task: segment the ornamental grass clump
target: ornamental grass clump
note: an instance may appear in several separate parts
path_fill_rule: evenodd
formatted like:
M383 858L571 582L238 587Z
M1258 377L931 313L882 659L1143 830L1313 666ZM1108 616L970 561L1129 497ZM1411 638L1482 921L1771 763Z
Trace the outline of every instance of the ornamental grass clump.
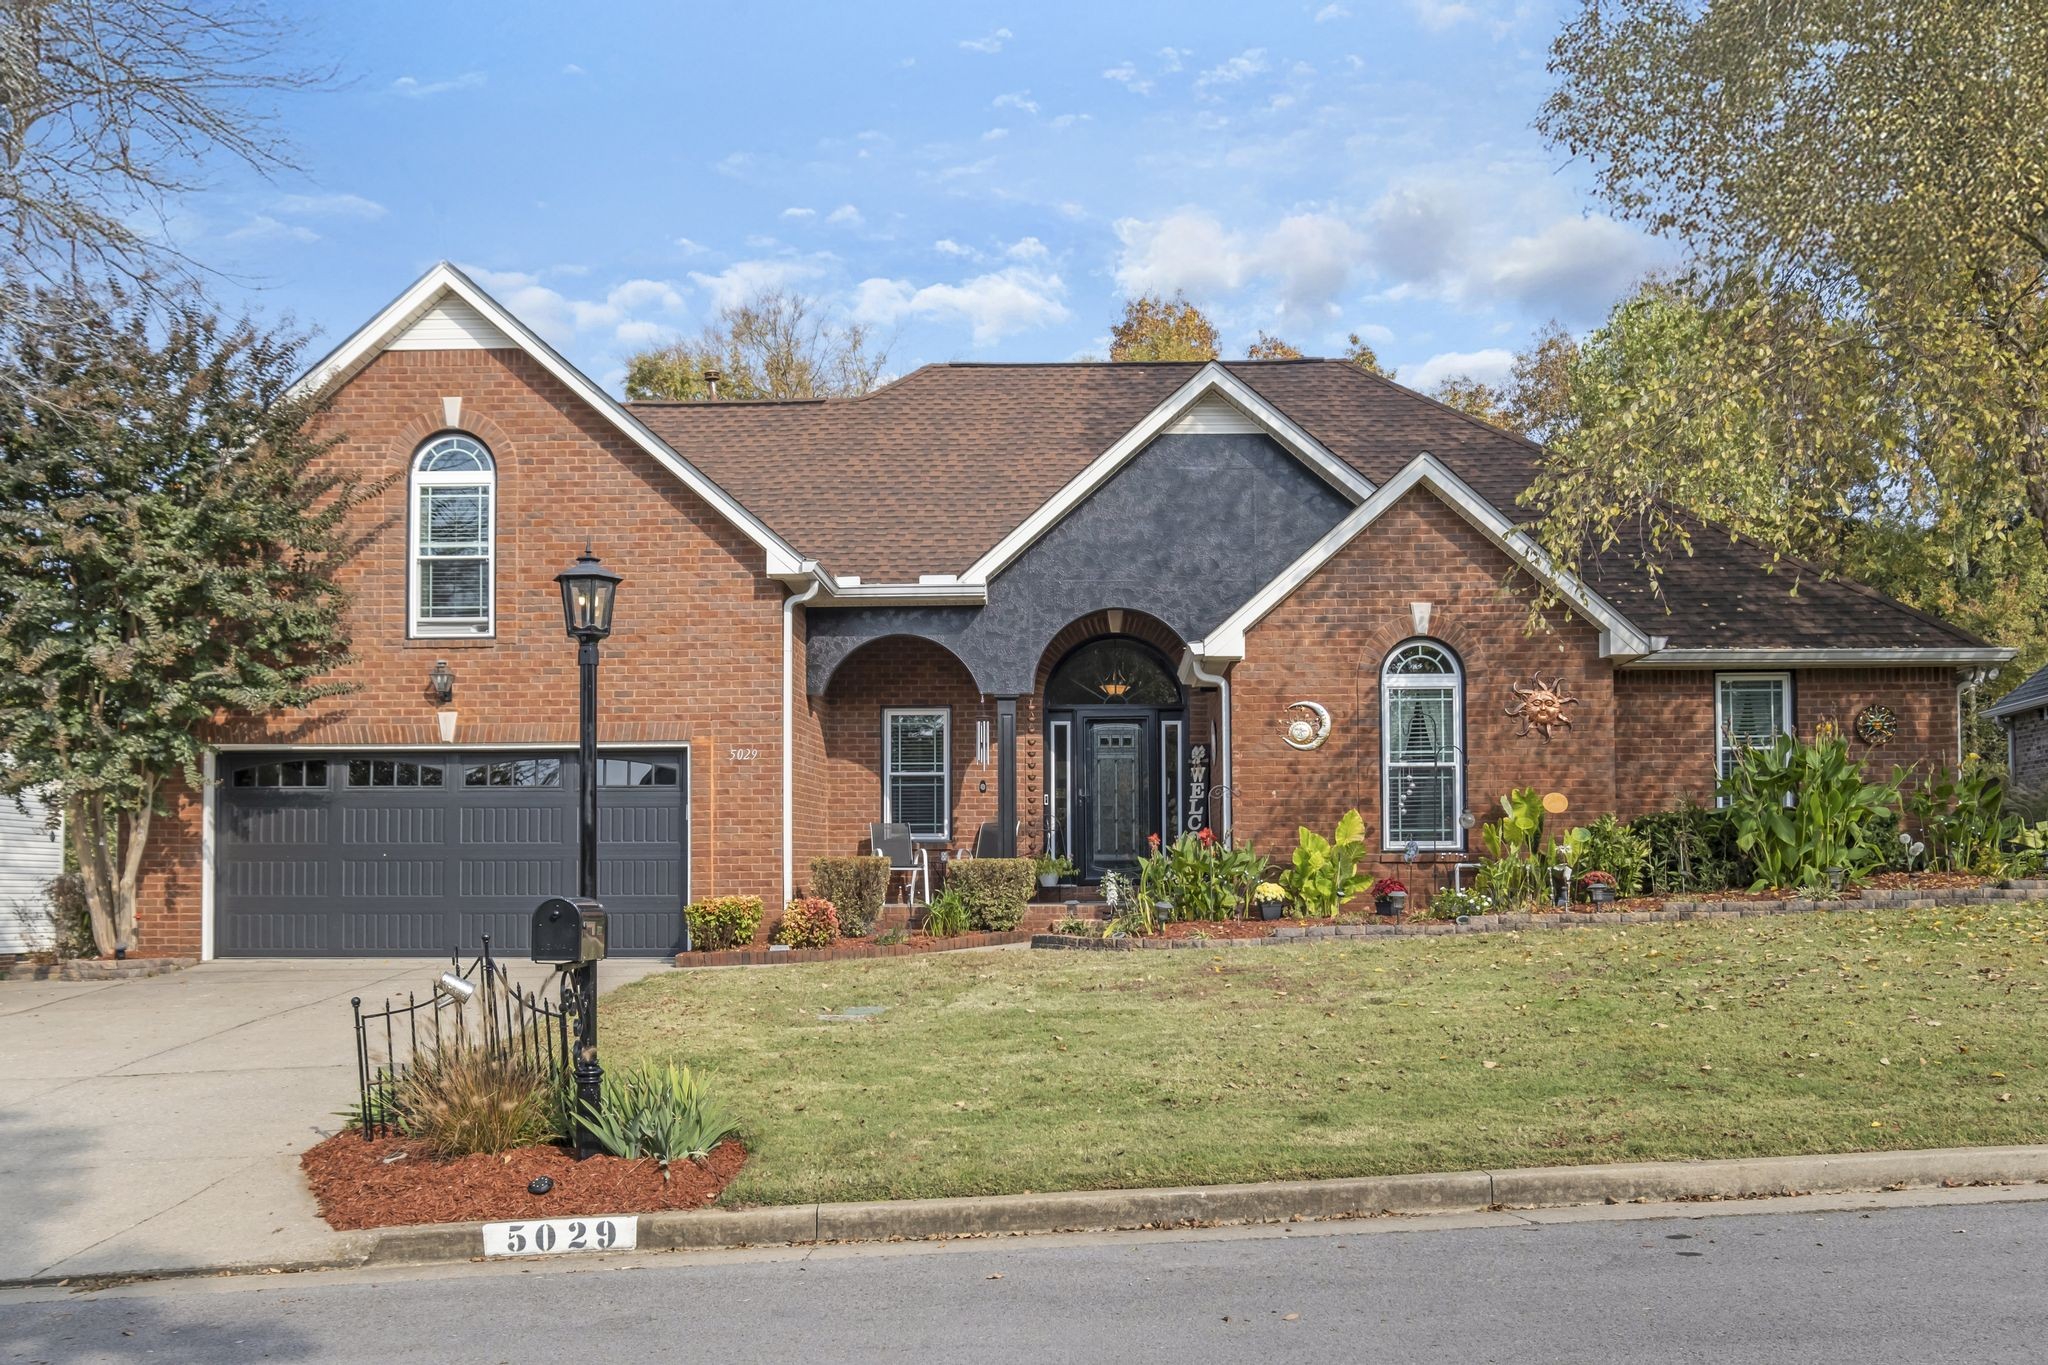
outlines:
M421 1054L395 1085L392 1100L395 1127L435 1157L451 1158L481 1153L494 1154L560 1139L564 1130L561 1100L547 1070L535 1059L496 1053L469 1039L447 1041L434 1051Z
M665 1180L672 1161L688 1159L702 1162L721 1141L738 1133L738 1124L687 1066L647 1062L602 1076L598 1105L581 1107L585 1129L609 1155L626 1158L652 1158L660 1164Z

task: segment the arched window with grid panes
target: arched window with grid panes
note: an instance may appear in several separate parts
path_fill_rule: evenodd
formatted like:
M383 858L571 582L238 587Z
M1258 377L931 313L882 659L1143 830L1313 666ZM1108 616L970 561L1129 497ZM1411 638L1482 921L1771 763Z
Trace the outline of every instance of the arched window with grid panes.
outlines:
M1385 849L1405 849L1411 842L1424 851L1456 851L1463 848L1463 832L1459 817L1464 808L1463 711L1464 678L1458 660L1449 648L1431 639L1405 641L1387 656L1381 672L1383 833Z
M411 468L409 630L416 637L487 636L494 632L494 566L496 479L495 463L487 447L470 435L453 432L434 437L419 449Z

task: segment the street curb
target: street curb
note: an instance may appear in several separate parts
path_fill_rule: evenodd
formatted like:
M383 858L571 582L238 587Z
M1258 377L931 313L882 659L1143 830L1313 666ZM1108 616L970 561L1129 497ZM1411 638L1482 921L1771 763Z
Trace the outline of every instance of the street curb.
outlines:
M1094 1191L653 1213L639 1216L638 1247L643 1250L712 1249L861 1241L917 1240L1328 1220L1371 1216L1694 1199L1734 1199L1953 1185L2027 1184L2048 1181L2048 1145L1679 1162L1655 1162L1153 1189ZM373 1229L365 1256L339 1264L389 1265L472 1259L483 1256L481 1223Z

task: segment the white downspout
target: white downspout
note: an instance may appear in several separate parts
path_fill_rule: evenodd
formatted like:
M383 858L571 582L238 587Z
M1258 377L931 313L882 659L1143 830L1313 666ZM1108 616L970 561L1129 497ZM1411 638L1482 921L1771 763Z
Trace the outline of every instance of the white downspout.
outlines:
M796 608L811 601L824 587L823 581L815 579L800 593L792 593L785 598L782 615L784 688L781 747L782 771L782 788L783 882L782 901L785 905L795 897L794 874L793 785L793 716L796 682L793 672L793 615Z
M1220 746L1217 787L1221 790L1221 830L1226 842L1230 839L1233 826L1234 791L1232 786L1231 695L1228 674L1211 674L1204 669L1197 655L1191 649L1187 656L1190 675L1198 681L1218 688L1221 711Z

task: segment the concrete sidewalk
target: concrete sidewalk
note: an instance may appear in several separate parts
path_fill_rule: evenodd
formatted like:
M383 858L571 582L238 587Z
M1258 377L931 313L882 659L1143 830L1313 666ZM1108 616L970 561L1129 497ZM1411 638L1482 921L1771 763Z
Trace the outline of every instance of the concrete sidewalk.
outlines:
M10 1191L11 1236L0 1240L0 1279L111 1273L134 1269L325 1261L345 1253L347 1241L321 1222L297 1168L298 1153L335 1130L357 1087L349 999L360 995L367 1005L410 990L426 993L443 965L429 959L220 961L159 977L113 982L0 982L0 1175ZM621 959L602 964L601 989L669 968L664 960ZM519 962L514 971L539 980L543 970Z

